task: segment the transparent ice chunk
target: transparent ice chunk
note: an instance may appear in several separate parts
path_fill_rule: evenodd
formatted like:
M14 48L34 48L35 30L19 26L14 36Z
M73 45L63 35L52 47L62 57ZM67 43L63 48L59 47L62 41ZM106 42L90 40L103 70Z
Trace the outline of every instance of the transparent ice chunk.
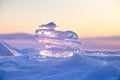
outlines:
M35 32L35 36L38 43L38 44L42 44L43 48L44 47L43 49L39 49L40 56L41 55L53 57L69 57L76 53L79 53L80 51L80 46L81 44L79 40L78 41L78 37L76 33L72 31L62 31L56 30L56 27L59 27L53 22L50 23L41 25L39 27Z

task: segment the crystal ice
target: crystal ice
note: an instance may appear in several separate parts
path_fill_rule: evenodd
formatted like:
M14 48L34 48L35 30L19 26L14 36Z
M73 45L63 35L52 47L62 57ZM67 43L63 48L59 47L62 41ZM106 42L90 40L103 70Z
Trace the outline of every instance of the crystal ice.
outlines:
M45 47L41 50L39 50L41 56L42 55L56 57L67 57L71 56L75 53L79 53L80 51L80 45L81 43L79 42L77 34L75 32L71 31L67 30L69 31L61 31L56 29L58 26L53 22L51 22L47 24L43 24L39 26L39 27L35 32L35 36L38 42L38 44L42 44L43 47Z

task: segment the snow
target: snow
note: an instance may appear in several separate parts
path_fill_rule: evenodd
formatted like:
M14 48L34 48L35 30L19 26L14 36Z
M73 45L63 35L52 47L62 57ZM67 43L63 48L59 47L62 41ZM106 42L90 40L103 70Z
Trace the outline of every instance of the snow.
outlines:
M21 54L20 56L8 55L6 53L6 56L0 56L0 80L120 80L120 51L89 51L81 50L81 52L77 54L73 54L73 56L69 57L55 57L41 56L37 53L36 48L41 47L42 49L41 45L36 42L32 40L4 40L5 43L11 47L11 49L12 49ZM0 53L1 55L1 50Z

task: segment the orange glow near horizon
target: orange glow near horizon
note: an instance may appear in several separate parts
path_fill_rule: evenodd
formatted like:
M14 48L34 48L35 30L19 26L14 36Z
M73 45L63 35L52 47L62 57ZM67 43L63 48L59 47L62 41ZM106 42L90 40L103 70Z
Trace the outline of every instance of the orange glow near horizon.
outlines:
M19 0L2 0L0 4L0 13L0 34L15 33L23 32L26 33L34 34L35 29L37 29L40 24L45 24L52 21L56 23L59 27L60 30L71 30L75 32L81 37L93 37L112 36L120 36L120 1L118 0L75 0L62 0L58 1L54 0L44 0L46 1L40 0L36 1L32 0L25 0L27 1L22 0L18 1Z

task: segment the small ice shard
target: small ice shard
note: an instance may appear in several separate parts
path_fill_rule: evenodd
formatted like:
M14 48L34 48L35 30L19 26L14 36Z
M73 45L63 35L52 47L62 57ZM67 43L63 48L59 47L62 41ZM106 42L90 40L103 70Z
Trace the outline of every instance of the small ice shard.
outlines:
M53 29L57 27L57 25L53 22L49 22L51 23L39 25L40 28Z
M44 47L41 51L39 48L40 55L44 55L49 56L59 57L64 56L62 57L70 56L75 53L79 53L80 51L80 46L81 44L79 40L78 41L78 37L76 33L72 31L64 31L56 30L57 26L58 27L54 22L51 22L47 24L43 24L39 26L39 27L35 32L35 36L38 42L38 44L42 44Z
M1 51L0 56L20 56L22 54L20 54L14 50L12 49L11 48L8 44L2 41L0 43L0 53Z

